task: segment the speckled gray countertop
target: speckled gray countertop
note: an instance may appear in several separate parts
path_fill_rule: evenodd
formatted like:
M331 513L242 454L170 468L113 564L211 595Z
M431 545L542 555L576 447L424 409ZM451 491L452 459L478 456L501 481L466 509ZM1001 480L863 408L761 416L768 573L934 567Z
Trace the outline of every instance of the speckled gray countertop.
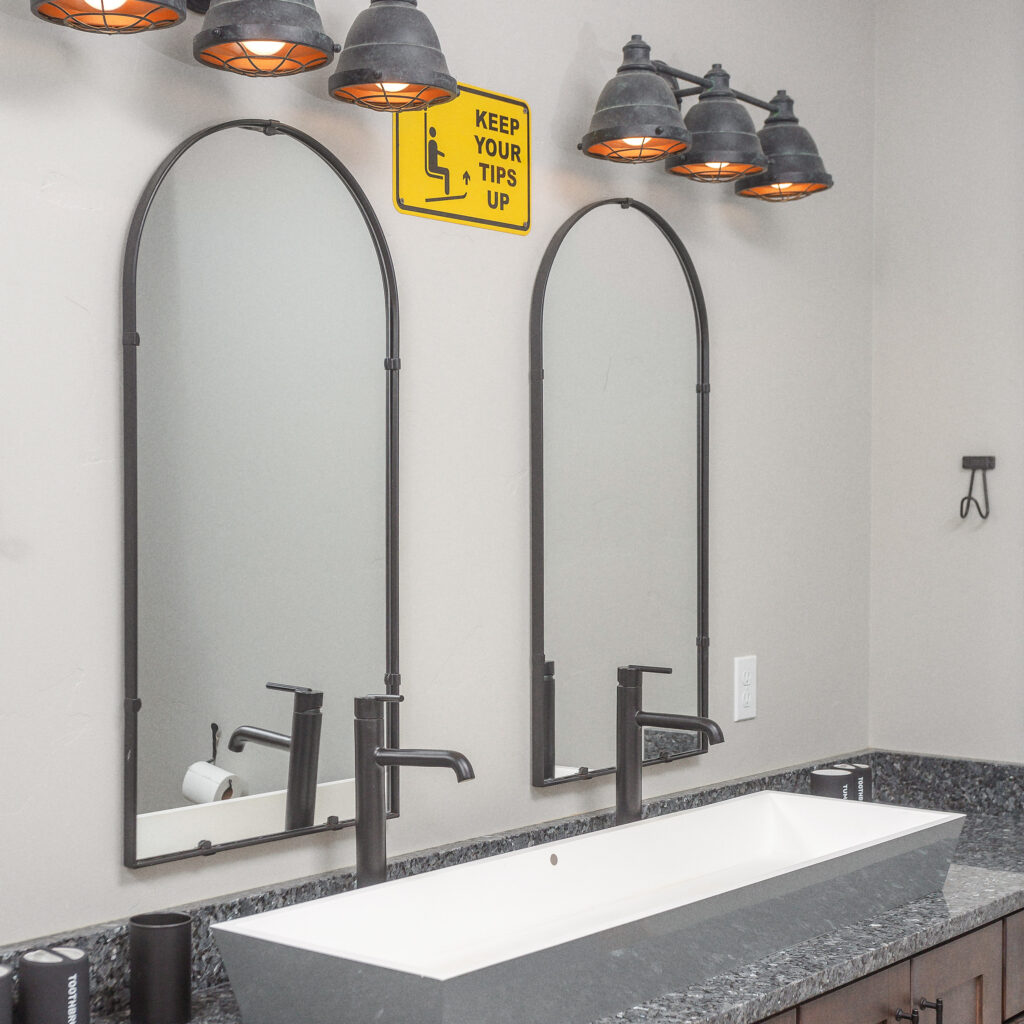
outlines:
M713 978L678 994L667 995L598 1022L607 1024L613 1021L642 1024L750 1024L890 965L1024 907L1024 818L1019 815L969 815L942 893L909 904L881 916L843 928Z
M595 1024L750 1024L1023 908L1024 904L1024 816L1017 814L983 815L969 814L943 892L791 948L673 994L662 996ZM229 989L221 988L202 993L195 1001L193 1024L239 1024L241 1018ZM128 1017L123 1014L94 1020L95 1024L122 1024Z
M875 920L844 929L717 977L675 995L663 997L602 1021L663 1024L748 1024L1024 907L1024 765L873 750L850 753L830 760L868 761L874 769L875 798L882 802L969 814L944 893ZM350 868L180 907L193 916L194 1024L239 1024L238 1010L225 985L226 973L211 932L211 924L350 890L356 881ZM94 1024L120 1024L128 1018L127 921L114 921L0 948L0 964L15 965L24 952L41 946L68 945L84 949L90 960L91 1011ZM613 822L609 810L600 810L401 856L389 861L389 878L412 875L606 828ZM644 817L687 809L765 789L807 793L809 768L828 765L825 761L791 767L647 800Z

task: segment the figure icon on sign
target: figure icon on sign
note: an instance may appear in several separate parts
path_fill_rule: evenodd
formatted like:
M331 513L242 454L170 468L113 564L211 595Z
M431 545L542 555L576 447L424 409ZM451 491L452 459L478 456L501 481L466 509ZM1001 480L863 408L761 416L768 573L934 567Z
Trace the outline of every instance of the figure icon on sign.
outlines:
M444 186L444 196L430 197L425 198L427 202L434 202L450 200L456 200L465 198L468 192L455 196L450 195L450 170L439 162L446 155L440 148L437 139L437 130L432 125L427 131L426 116L424 114L425 144L424 154L425 164L425 170L428 177L443 180ZM468 171L465 177L468 183Z
M443 178L445 195L448 196L450 188L449 181L449 170L440 164L439 158L446 155L439 148L436 138L436 128L430 126L429 133L429 140L427 144L427 173L430 177Z

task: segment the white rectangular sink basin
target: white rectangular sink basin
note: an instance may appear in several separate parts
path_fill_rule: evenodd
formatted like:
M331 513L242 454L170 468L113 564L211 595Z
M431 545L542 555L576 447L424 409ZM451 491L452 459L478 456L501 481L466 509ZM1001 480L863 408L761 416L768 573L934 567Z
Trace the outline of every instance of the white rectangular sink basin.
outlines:
M350 892L213 926L245 1024L484 1024L582 1024L679 989L796 943L941 890L963 822L963 815L771 792L762 792Z

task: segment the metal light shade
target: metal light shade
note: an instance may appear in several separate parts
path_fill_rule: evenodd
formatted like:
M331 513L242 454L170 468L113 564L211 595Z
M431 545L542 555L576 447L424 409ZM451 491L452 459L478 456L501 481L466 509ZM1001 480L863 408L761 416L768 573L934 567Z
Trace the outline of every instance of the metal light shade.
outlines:
M211 67L253 77L277 77L309 71L327 64L334 53L334 43L325 33L313 0L212 0L201 30L195 37L193 51L196 60Z
M370 7L359 14L351 26L336 69L329 82L329 94L342 101L385 112L402 112L418 110L455 99L459 93L458 84L449 72L437 35L426 15L417 9L416 0L372 0Z
M810 133L800 125L793 112L793 101L783 90L778 92L771 102L774 109L758 134L768 161L765 171L746 178L735 184L736 194L772 202L783 202L797 200L832 187L833 179L827 172Z
M186 14L185 0L31 0L31 11L43 20L81 30L109 34L127 34L173 26L182 22Z
M671 85L656 70L650 59L650 46L635 34L623 49L623 62L616 74L603 88L587 134L583 138L580 149L588 156L622 162L637 163L652 162L686 149L690 140Z
M700 96L698 102L687 112L684 121L691 134L691 146L685 153L669 158L667 171L705 182L724 182L763 170L767 162L749 113L729 88L729 77L720 64L715 64L705 77L713 83Z

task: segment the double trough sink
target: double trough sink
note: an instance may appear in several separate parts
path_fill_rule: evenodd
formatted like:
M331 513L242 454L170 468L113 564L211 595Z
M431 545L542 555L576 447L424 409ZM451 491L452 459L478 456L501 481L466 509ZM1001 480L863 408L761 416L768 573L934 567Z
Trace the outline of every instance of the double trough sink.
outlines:
M582 1024L687 986L805 940L941 890L963 822L963 815L771 792L761 792L216 925L215 933L246 1024L572 1024Z

